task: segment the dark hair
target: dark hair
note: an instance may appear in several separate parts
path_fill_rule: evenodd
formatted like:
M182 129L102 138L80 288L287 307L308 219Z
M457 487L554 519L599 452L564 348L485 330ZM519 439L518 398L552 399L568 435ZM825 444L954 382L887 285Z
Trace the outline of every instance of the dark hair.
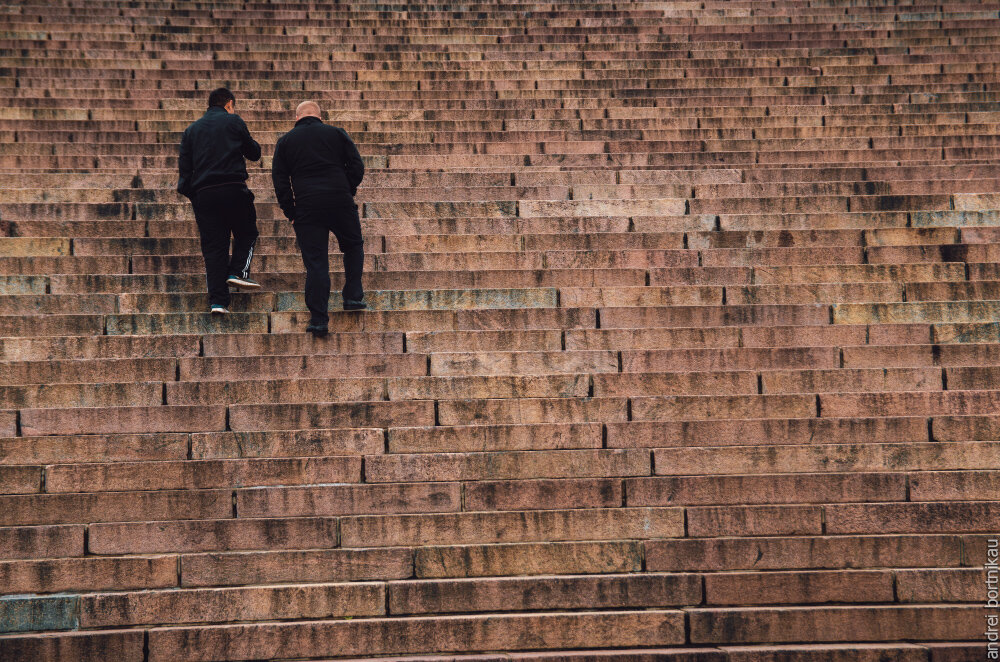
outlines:
M229 101L235 101L235 98L232 92L223 86L212 91L209 96L208 101L209 107L217 106L224 107Z

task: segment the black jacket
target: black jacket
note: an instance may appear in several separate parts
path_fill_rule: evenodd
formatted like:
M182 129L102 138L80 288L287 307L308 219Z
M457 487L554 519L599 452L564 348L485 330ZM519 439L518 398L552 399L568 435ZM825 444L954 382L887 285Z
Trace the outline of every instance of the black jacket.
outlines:
M245 182L248 178L244 158L256 161L261 157L261 146L253 140L245 123L238 115L229 113L221 107L214 106L209 108L201 118L190 125L184 132L180 143L178 192L190 199L197 190L209 186L233 182Z
M295 127L277 141L272 162L272 179L278 203L287 218L294 219L296 206L313 202L324 205L337 204L353 204L353 197L364 176L364 164L354 143L343 129L325 124L317 117L305 117L296 122Z

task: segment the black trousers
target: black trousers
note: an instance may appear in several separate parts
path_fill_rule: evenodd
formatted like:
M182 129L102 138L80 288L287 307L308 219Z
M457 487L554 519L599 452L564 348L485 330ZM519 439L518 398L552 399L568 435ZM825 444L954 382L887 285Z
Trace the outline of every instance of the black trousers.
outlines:
M363 240L357 205L339 203L307 205L297 201L294 228L306 271L305 302L311 314L311 323L324 324L328 323L328 311L331 282L330 278L328 245L330 231L335 235L343 255L345 282L342 292L344 299L359 301L363 299L364 293L361 281L364 258Z
M231 275L247 278L258 235L253 194L243 183L235 183L201 189L196 193L192 201L200 235L201 247L205 263L210 305L228 306L231 298L226 280ZM232 255L230 258L230 239L232 235Z

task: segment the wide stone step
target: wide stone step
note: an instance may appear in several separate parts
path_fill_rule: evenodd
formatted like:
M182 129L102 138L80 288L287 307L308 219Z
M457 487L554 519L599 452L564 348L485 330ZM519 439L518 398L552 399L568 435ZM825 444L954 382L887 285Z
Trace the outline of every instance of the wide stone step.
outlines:
M904 287L909 300L933 300L990 298L994 293L1000 273L992 264L967 263L972 282L964 283L966 266L959 262L942 264L793 266L671 267L647 269L631 268L495 269L426 270L416 274L409 270L368 272L364 278L371 290L471 289L527 289L535 287L559 287L567 294L585 294L581 287L613 291L617 288L646 288L649 293L675 286L725 286L734 303L771 303L785 295L788 300L816 298L845 302L849 297L903 295ZM196 273L198 258L192 256L170 260L171 269L189 273L159 274L119 274L89 275L59 274L48 276L0 275L0 295L106 293L110 294L195 293L204 291L204 276ZM294 264L296 257L257 256L267 267L284 267L287 271L257 271L254 275L265 292L292 293L303 285L302 266ZM343 282L342 270L331 271L332 282ZM377 266L377 256L371 266Z
M187 405L284 403L291 404L370 401L445 400L469 398L580 397L588 395L589 389L589 375L568 374L527 376L520 375L396 378L272 379L243 381L216 380L200 382L169 383L165 387L165 401L171 405Z
M13 465L45 464L59 462L117 461L140 460L179 460L187 458L187 437L181 434L111 435L88 435L61 437L2 437L0 456L0 464Z
M536 287L568 287L605 285L614 286L640 286L646 284L646 271L639 269L585 269L527 270L500 269L487 271L425 271L417 275L410 271L368 272L363 279L370 290L483 289L526 289ZM39 294L48 291L59 294L84 293L199 293L205 290L205 276L194 273L195 257L183 261L191 264L191 273L163 275L135 274L87 276L54 275L49 277L33 276L0 276L0 294ZM304 277L301 268L297 271L273 272L256 272L252 275L261 285L264 292L293 292L302 288ZM692 270L677 272L677 285L699 284ZM343 283L342 271L331 272L332 284ZM931 266L927 271L946 271ZM743 280L750 280L747 273Z
M658 449L654 451L654 463L659 474L733 474L754 472L769 473L786 473L835 471L902 470L938 469L971 470L979 468L996 468L994 442L965 441L961 442L936 441L932 442L912 441L904 444L876 442L778 446L700 447ZM932 426L940 419L934 418Z
M827 607L782 607L766 608L694 609L688 611L691 627L691 641L697 643L732 642L734 637L725 630L728 623L735 623L742 633L734 638L741 643L795 642L799 641L836 642L858 638L863 640L892 641L916 639L937 640L970 640L977 636L969 622L971 605L921 605L917 606Z
M736 446L772 444L776 446L809 444L818 439L818 443L845 443L855 440L860 435L875 442L905 443L931 441L928 423L933 419L921 416L824 417L819 419L811 413L795 417L743 418L683 418L679 420L629 421L609 420L605 423L608 434L608 448L708 446ZM958 423L952 427L954 436L941 440L969 439L969 426ZM984 430L991 430L986 418Z
M313 378L325 375L333 378L375 376L428 375L428 356L410 353L400 354L378 354L293 356L217 356L195 357L180 359L178 363L178 380L197 383L213 380L233 380L246 379L252 375L264 379L275 377L294 378Z
M972 656L986 651L986 643L964 642L960 643L934 642L921 642L917 644L904 643L862 644L753 645L727 646L724 650L714 647L705 648L688 645L670 648L654 648L578 651L524 652L507 654L513 659L539 661L548 660L555 656L570 661L581 661L596 658L602 660L630 660L644 662L655 660L671 662L688 659L693 655L707 662L758 662L771 659L776 655L794 655L804 659L848 659L850 655L859 654L904 659L909 655L919 659L925 655L960 655ZM461 662L472 658L466 656L439 656L434 657L441 662ZM405 662L419 662L427 657L404 656L393 658ZM355 662L362 658L353 658Z
M183 520L191 517L218 518L231 516L231 490L164 490L160 491L90 493L86 494L52 494L10 495L0 497L4 504L3 525L8 527L105 522L122 522L156 520Z
M81 384L35 384L11 386L0 386L0 400L10 407L110 407L135 406L154 406L162 403L163 384L155 382L121 382L115 383Z
M849 410L856 415L874 415L885 416L912 415L967 415L988 414L995 400L1000 396L1000 392L992 390L972 391L954 391L925 393L911 392L856 394L831 394L819 396L819 405L823 415L842 416Z
M471 452L490 452L555 449L597 449L602 447L602 425L598 423L564 423L560 424L514 424L504 425L484 424L460 426L393 427L387 431L387 452L400 453Z
M942 372L937 369L889 369L873 368L868 369L808 370L769 370L758 373L746 371L736 372L695 372L673 373L654 372L622 375L594 375L594 392L596 396L648 395L666 395L749 394L754 393L773 394L902 391L936 391L942 388ZM981 380L965 388L987 388L982 379L985 375L975 374ZM960 388L957 382L953 386Z
M390 583L387 588L388 609L394 614L422 614L493 611L499 604L511 611L526 611L544 609L575 609L589 604L599 608L660 607L698 604L701 599L701 589L694 574L650 574L646 576L624 575L545 577L522 578L435 580L411 580Z
M116 294L16 294L0 295L0 300L6 313L25 315L108 314L110 319L126 319L131 315L152 314L171 315L178 311L189 311L207 308L207 295L190 293L153 294L149 293ZM402 310L429 310L540 308L550 308L556 305L558 291L554 288L478 288L469 290L425 290L369 291L364 298L373 311ZM306 309L302 294L297 292L235 293L232 298L232 310L238 315L250 316L271 311L302 311ZM338 293L331 293L332 307L339 308L342 302ZM586 306L595 297L585 297L582 303L568 305Z
M731 504L738 507L760 504L812 503L827 504L843 502L905 501L910 480L915 484L923 480L922 475L890 472L859 472L855 473L841 473L773 475L679 476L626 479L624 488L628 496L628 506L707 506Z
M650 474L649 453L636 450L596 450L563 450L465 454L457 453L389 455L369 458L366 462L366 480L375 483L390 482L395 484L408 475L413 480L434 482L448 480L481 480L584 477L607 477ZM525 491L534 492L534 498L541 497L548 503L574 503L574 493L579 489L580 505L589 503L585 495L594 496L597 489L586 490L587 483L555 481L537 485L529 480L522 484ZM492 497L501 502L511 499L531 503L533 498L517 497L517 486L495 485L479 489L466 506L470 510L489 510L493 508L476 508L471 504L484 505Z
M726 617L746 621L752 617L750 608L706 609L582 613L556 612L539 616L490 614L481 616L409 617L381 620L364 618L351 621L311 621L284 624L277 622L214 628L157 628L149 631L150 660L205 651L196 659L243 659L257 649L276 655L310 654L415 653L440 649L427 641L451 641L450 651L486 648L519 649L530 628L551 634L533 639L534 647L552 651L564 646L587 648L625 641L616 633L628 632L626 645L679 646L674 649L644 649L605 654L610 659L635 659L658 658L672 660L695 654L706 659L756 661L775 654L792 655L816 653L828 656L847 651L835 644L803 646L775 644L729 648L724 655L718 648L684 648L683 623L686 613L698 627L691 634L705 644L719 643L720 622ZM910 607L849 607L773 608L760 611L764 620L745 636L751 642L775 628L787 625L806 630L820 618L829 624L806 640L838 642L837 628L869 627L884 644L865 644L856 648L875 655L922 654L931 650L971 652L985 648L970 643L945 645L896 643L909 632L921 629L935 618L945 619L936 627L929 627L918 640L932 640L947 627L967 615L971 607L930 604ZM131 659L127 651L142 653L142 636L129 638L128 630L112 630L102 633L7 637L1 640L11 652L44 655L56 646L73 651L100 646L123 653L121 659ZM878 623L891 623L902 615L913 619L907 628L874 629ZM522 659L549 659L551 654L517 654ZM595 630L596 617L611 630ZM239 637L240 647L234 647L234 637ZM585 659L578 654L567 659Z
M108 335L193 334L259 334L271 332L282 334L303 332L309 320L308 312L244 313L235 312L221 317L203 313L123 314L105 316L90 316L0 317L0 330L6 330L2 335L27 335L14 330L30 327L46 331L45 335L76 335L96 328L99 334L105 327ZM479 309L370 311L363 314L331 310L330 329L335 332L361 332L367 329L376 329L378 333L408 331L478 330L502 330L516 324L517 328L540 329L567 328L593 328L596 324L595 309L579 308L477 308Z
M220 460L138 463L56 465L46 467L46 491L51 493L64 492L102 492L144 489L152 490L169 489L207 489L226 486L247 486L272 484L349 483L361 481L361 458L342 456L329 458Z
M454 642L443 648L453 651L490 649L513 650L527 647L547 649L608 646L611 642L627 645L676 645L684 642L683 626L684 616L682 611L655 610L582 613L552 613L540 615L497 615L371 620L305 622L296 624L267 624L225 627L213 630L185 629L155 629L150 631L150 660L164 660L179 655L199 655L191 659L236 659L260 652L272 657L303 652L310 656L377 653L390 654L438 651L443 647L435 642ZM281 645L267 644L280 631ZM234 637L238 637L241 649L234 649Z
M4 385L72 383L89 383L110 382L114 383L172 381L176 378L177 361L172 358L154 358L124 359L98 359L65 361L53 360L3 362L4 373L0 378L0 384Z
M884 366L927 366L936 365L955 369L947 372L953 372L958 379L970 379L976 374L975 369L992 363L992 358L1000 349L993 343L963 343L936 345L917 344L894 347L844 347L844 365L854 367L870 365L873 360Z
M160 406L156 407L140 407L49 409L26 409L21 411L21 433L26 436L45 435L133 433L156 432L183 432L221 430L225 429L226 407L170 407Z
M513 217L494 218L469 216L465 217L426 218L412 217L363 220L363 228L370 238L368 244L381 244L381 236L432 234L480 234L619 233L629 232L629 220L628 216L582 217L562 216L527 218ZM11 234L21 237L107 237L195 238L199 235L196 225L167 220L38 220L28 218L10 221ZM660 217L654 221L641 219L635 223L634 230L647 232L680 231L687 229L710 229L715 226L714 216L682 216ZM294 233L292 225L276 213L272 218L258 218L258 229L263 237L292 237ZM979 225L990 225L988 218Z

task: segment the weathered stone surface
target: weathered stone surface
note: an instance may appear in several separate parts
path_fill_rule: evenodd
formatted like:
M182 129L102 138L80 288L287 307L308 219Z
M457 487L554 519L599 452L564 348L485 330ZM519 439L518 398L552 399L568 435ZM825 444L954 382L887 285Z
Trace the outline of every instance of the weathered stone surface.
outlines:
M814 396L798 395L748 395L744 396L685 396L639 397L631 399L633 421L658 421L712 419L785 418L810 417L816 414L816 400Z
M178 557L167 555L152 556L64 558L55 558L36 560L0 561L0 578L4 583L4 593L55 593L69 591L115 590L169 588L178 585L177 572Z
M144 640L144 633L136 630L70 633L54 635L49 634L0 637L0 654L9 659L40 660L72 659L82 662L98 662L109 659L122 660L122 662L141 662L144 658L143 644Z
M177 313L124 314L106 316L107 335L194 334L266 333L268 329L268 314L261 312L252 313L246 312L232 312L221 319L206 313Z
M243 432L222 432L196 433L191 435L191 459L253 457L295 457L349 455L369 455L381 453L384 448L384 434L381 429L369 428L353 429L331 429Z
M862 568L872 566L903 567L955 567L961 563L961 542L958 535L897 535L839 536L825 537L795 537L727 538L696 540L651 541L645 543L648 569L670 571L815 568L819 569Z
M180 585L186 587L252 584L280 584L304 582L331 582L398 579L413 576L413 554L407 548L373 548L369 549L340 549L293 551L225 552L181 555L180 560Z
M611 508L623 504L623 483L616 479L531 479L527 480L482 481L465 484L463 494L465 510L475 511L588 508Z
M162 490L156 491L104 492L0 496L0 525L35 525L69 523L113 522L178 519L197 517L207 518L224 517L231 512L231 494L221 490Z
M45 597L29 596L0 597L0 633L77 629L79 625L79 606L77 596L49 596Z
M641 576L619 575L542 577L529 579L511 578L494 579L424 580L393 582L389 585L388 604L392 614L430 614L435 613L491 611L501 604L505 610L520 611L547 609L650 607L696 604L701 602L701 586L697 574L651 574Z
M685 201L681 199L665 198L666 199L601 201L597 200L549 201L520 201L519 206L520 215L525 217L566 215L571 216L602 216L617 215L632 216L677 215L685 213Z
M995 529L1000 512L1000 506L993 502L929 502L925 503L899 503L841 504L824 506L827 533L886 533L984 532Z
M693 609L688 612L691 622L691 638L694 643L747 642L843 641L864 640L894 641L899 639L940 640L969 639L979 636L976 632L978 624L972 616L975 606L959 606L951 607L928 605L929 606L814 607L737 608L727 609Z
M395 453L409 453L498 451L588 448L601 448L602 425L598 423L575 424L497 425L410 427L391 428L388 432L388 450Z
M333 518L289 519L194 520L171 522L144 522L95 524L90 527L89 551L99 554L113 554L179 552L313 548L328 548L338 546L338 520Z
M964 659L975 659L975 657L986 658L989 649L987 642L958 642L950 643L928 642L923 644L927 648L930 655L931 662L953 662Z
M604 542L569 542L447 546L424 546L417 549L415 555L416 577L469 577L499 575L539 575L564 573L590 573L638 572L642 566L641 551L638 543L626 541Z
M0 257L34 257L70 255L70 240L66 238L52 238L48 239L23 237L0 237Z
M392 402L377 402L370 402L318 404L234 405L229 407L229 424L231 429L238 432L343 428L388 427L395 421L405 420L414 425L432 425L434 421L434 407L432 401Z
M737 446L749 444L780 445L836 442L857 439L859 434L874 441L896 442L929 441L926 417L905 417L831 418L827 419L807 418L774 418L703 420L607 422L609 447L631 447L714 446Z
M485 423L511 425L517 424L590 423L609 421L623 421L627 419L627 400L623 398L560 397L550 398L450 400L438 402L437 424L449 426L459 426Z
M862 643L840 644L769 645L753 646L723 646L728 661L737 662L808 662L814 660L824 660L832 662L924 662L927 658L927 644L918 645L894 642L890 644L872 644Z
M161 407L78 408L74 409L26 409L21 411L21 429L25 435L101 434L157 432L198 432L225 429L226 408L217 406L201 407Z
M386 382L386 396L391 400L432 399L443 400L474 397L483 398L526 398L587 396L589 389L589 375L577 374L511 375L507 374L493 375L461 376L454 373L443 377L389 378ZM546 371L546 365L534 368ZM476 372L479 368L471 368L469 372ZM571 370L577 366L569 366Z
M994 471L978 471L970 469L962 471L941 471L912 473L910 477L911 501L945 501L990 500L999 488L1000 472Z
M705 576L705 604L738 605L837 603L894 602L893 573L889 571L848 571L797 572L768 572L718 573Z
M789 505L785 506L700 507L687 508L688 534L697 536L748 535L752 536L767 535L817 535L823 532L821 507Z
M643 506L735 504L828 503L878 500L883 501L902 501L907 499L907 475L900 473L852 473L848 474L819 474L655 477L627 479L625 485L628 506ZM669 465L657 465L657 472L673 473Z
M84 526L57 526L15 527L0 529L0 559L38 558L82 556L84 552Z
M6 437L12 437L17 434L18 412L11 410L0 410L0 432Z
M898 600L904 602L939 603L952 602L976 602L983 593L982 587L986 586L987 572L982 568L897 570L895 574L897 586Z
M174 591L93 594L80 597L80 625L85 628L114 627L154 624L275 620L290 618L323 618L377 616L385 614L385 585L372 583L279 586L263 588L197 589Z
M187 458L188 435L165 433L129 435L122 434L25 437L0 438L0 464L48 464L60 462L81 462L94 461L177 460Z
M649 456L647 452L638 450L571 450L488 453L395 454L367 458L365 479L372 482L399 482L408 480L433 481L592 477L642 475L650 474Z
M553 613L544 615L456 616L426 619L327 621L295 624L239 625L213 629L152 629L149 634L150 661L174 660L179 654L191 660L239 659L262 654L268 657L283 657L305 653L311 656L373 653L385 654L433 651L442 652L489 649L588 648L620 644L625 646L678 644L684 642L683 612L666 610L641 612L629 611L586 614Z
M995 301L957 301L955 302L918 302L896 303L838 303L833 305L833 322L839 324L853 324L930 323L971 323L996 320L1000 313Z
M358 482L361 477L361 458L343 456L330 458L227 460L210 460L170 462L58 465L46 467L46 491L51 492L93 492L129 490L200 489L277 484Z
M557 290L550 288L516 289L484 289L467 290L408 290L372 292L366 293L365 300L373 311L395 311L399 310L412 311L436 310L531 308L550 308L556 305ZM279 293L273 310L282 311L306 310L303 295L296 293ZM341 306L343 302L334 295L331 302L331 306Z
M411 512L422 513L459 511L462 501L460 485L456 483L439 483L430 484L416 483L404 483L380 485L335 485L300 487L284 487L241 489L236 492L236 509L241 517L277 517L397 513Z
M474 513L431 515L399 515L344 518L342 522L342 544L346 547L357 547L377 543L384 546L415 544L454 544L520 542L531 542L541 540L612 540L622 538L670 537L683 535L683 512L674 508L635 508L637 509L548 510L519 513Z
M654 463L657 473L663 475L694 474L724 475L728 474L863 471L911 471L931 468L936 470L959 469L1000 468L1000 458L996 454L1000 446L999 442L937 442L813 444L815 445L768 445L679 448L662 448L654 450Z

